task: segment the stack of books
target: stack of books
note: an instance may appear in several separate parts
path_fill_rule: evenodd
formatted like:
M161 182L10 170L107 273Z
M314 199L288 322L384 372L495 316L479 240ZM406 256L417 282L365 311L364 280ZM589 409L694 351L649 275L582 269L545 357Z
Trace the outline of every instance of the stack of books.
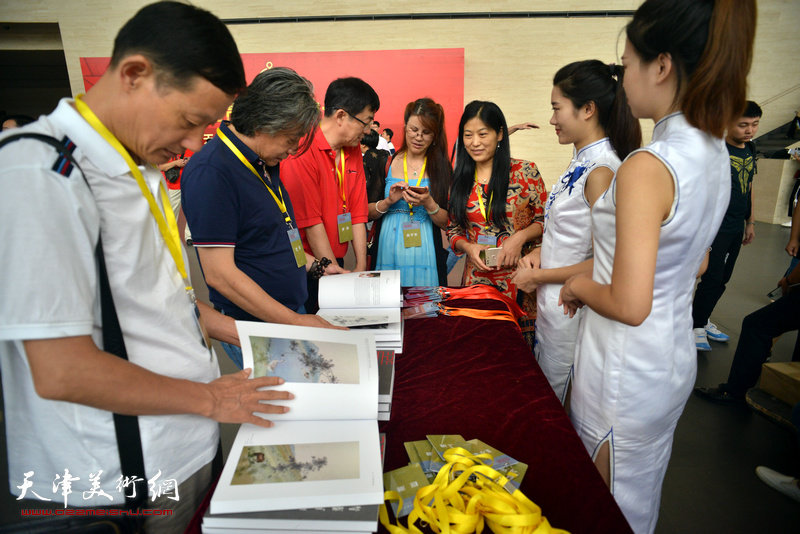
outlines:
M237 322L245 366L254 369L250 377L281 376L286 383L273 389L293 392L294 399L269 402L290 407L284 414L257 414L275 423L271 429L243 423L238 432L202 525L205 534L256 531L270 533L372 532L376 530L379 505L383 502L381 443L378 428L379 365L373 336L362 332L301 327L263 323Z
M389 421L391 413L391 405L395 372L394 351L388 350L379 350L377 354L379 373L378 419L380 421Z
M335 325L374 334L377 350L393 350L397 355L403 351L403 322L401 312L403 301L400 283L400 271L371 271L325 276L320 279L319 294L319 302L320 310L316 313Z

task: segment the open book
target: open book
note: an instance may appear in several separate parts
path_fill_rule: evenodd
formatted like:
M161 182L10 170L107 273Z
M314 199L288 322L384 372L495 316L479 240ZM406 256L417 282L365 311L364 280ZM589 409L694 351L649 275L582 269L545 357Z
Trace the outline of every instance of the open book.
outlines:
M345 331L237 321L245 368L253 368L253 377L278 376L284 378L285 384L274 389L290 391L296 398L270 403L290 407L288 413L262 415L276 424L269 429L243 424L237 435L210 504L210 514L283 510L303 508L376 505L383 502L381 455L377 418L378 402L378 365L374 341L371 335L356 331Z
M333 324L372 333L379 349L391 349L398 353L402 351L402 322L401 315L402 299L399 270L391 271L369 271L327 276L320 278L319 297L320 310L316 313Z

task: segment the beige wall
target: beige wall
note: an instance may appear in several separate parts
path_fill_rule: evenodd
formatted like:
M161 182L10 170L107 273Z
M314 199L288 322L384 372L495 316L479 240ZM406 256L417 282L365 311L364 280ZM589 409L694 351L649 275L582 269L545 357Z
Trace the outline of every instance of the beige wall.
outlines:
M542 130L519 132L512 137L513 155L537 162L548 185L553 183L569 161L572 149L558 145L548 123L551 81L556 69L573 60L594 58L617 63L618 36L627 19L610 18L558 18L329 22L234 25L230 27L242 53L267 52L440 48L465 48L465 101L481 98L495 101L502 107L510 124L530 120L540 123ZM225 0L199 0L195 3L226 19L239 18L353 14L554 11L608 10L634 10L639 0L576 0L555 2L538 0L452 0L422 3L403 0L375 5L325 0L296 0L292 2ZM763 132L789 120L800 104L800 43L796 31L800 26L800 12L796 0L760 0L755 62L750 79L750 97L764 104ZM60 0L0 0L0 22L58 22L74 93L83 91L79 57L109 56L116 31L146 0L86 0L81 2ZM651 124L644 124L648 140ZM0 48L12 45L0 41Z

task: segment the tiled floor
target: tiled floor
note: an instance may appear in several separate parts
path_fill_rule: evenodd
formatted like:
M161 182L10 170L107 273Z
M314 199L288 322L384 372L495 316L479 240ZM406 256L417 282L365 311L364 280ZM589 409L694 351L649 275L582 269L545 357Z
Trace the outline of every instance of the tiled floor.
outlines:
M793 435L748 409L713 405L692 395L677 428L672 456L663 489L660 519L656 530L656 534L729 533L800 533L800 504L767 487L755 476L755 468L762 464L787 474L800 475L800 450ZM789 258L783 250L790 231L779 226L758 223L755 242L741 251L731 283L711 319L732 338L728 344L712 343L713 352L699 354L697 385L712 386L725 381L739 334L743 316L767 304L766 294L772 290L788 265ZM6 492L0 492L0 526L19 519L19 504ZM780 339L774 348L772 361L790 361L795 337L791 334ZM228 447L235 431L234 425L223 425L223 444ZM0 484L7 479L6 462L0 459ZM0 443L0 458L5 458L5 433ZM224 372L233 371L228 360L222 362Z

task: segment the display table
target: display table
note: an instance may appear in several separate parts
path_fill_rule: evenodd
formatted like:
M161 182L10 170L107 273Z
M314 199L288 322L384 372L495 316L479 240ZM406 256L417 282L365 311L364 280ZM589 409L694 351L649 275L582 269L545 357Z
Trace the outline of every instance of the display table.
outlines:
M396 356L391 420L380 424L380 431L386 433L385 472L409 464L404 442L424 439L428 434L460 434L466 439L479 439L529 466L521 487L524 494L539 506L552 526L577 534L624 534L632 531L596 469L520 333L511 322L440 316L406 321L403 353ZM453 300L448 305L488 309L503 309L503 305L495 301ZM208 497L187 532L200 532L200 523L208 503ZM387 532L380 524L380 532Z
M386 432L385 472L409 464L403 442L425 439L428 434L460 434L466 439L476 438L529 465L521 487L522 492L540 507L552 526L567 530L574 534L627 533L630 528L600 476L524 340L511 322L440 316L433 318L406 321L403 353L396 356L396 364L391 420L380 424L381 432ZM447 303L462 307L502 309L502 305L486 301L452 300Z

